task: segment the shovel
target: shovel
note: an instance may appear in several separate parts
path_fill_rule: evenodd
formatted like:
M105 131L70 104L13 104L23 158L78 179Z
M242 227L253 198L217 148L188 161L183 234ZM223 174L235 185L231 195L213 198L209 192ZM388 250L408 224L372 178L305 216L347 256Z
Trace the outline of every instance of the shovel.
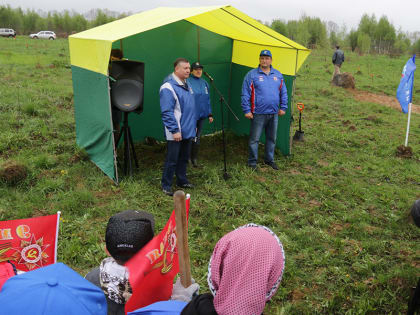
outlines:
M302 113L304 108L304 104L302 103L297 103L297 107L299 111L299 130L296 131L293 137L293 140L296 141L303 141L304 139L304 133L301 128L301 123Z

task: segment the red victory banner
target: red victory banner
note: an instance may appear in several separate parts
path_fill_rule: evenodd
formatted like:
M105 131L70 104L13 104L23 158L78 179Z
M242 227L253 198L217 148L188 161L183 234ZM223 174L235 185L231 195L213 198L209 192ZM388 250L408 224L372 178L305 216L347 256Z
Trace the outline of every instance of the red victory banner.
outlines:
M60 212L53 215L25 219L5 221L0 221L0 262L10 261L15 265L18 270L28 271L48 265L56 262L57 252L57 247L58 231Z
M129 274L129 281L132 288L133 294L126 304L125 311L130 312L158 301L162 301L170 299L172 292L173 281L179 270L175 213L175 209L171 215L163 230L156 236L132 258L124 265L128 268ZM187 222L190 203L189 194L185 202L186 206Z

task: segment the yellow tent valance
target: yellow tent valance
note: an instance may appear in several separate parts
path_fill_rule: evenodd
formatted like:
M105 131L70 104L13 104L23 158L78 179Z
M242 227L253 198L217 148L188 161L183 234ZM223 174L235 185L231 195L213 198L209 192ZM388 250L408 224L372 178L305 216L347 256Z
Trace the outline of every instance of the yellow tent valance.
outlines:
M240 11L230 6L211 6L209 7L181 8L169 8L165 7L139 13L98 27L70 36L69 40L71 64L83 68L106 75L112 43L130 36L181 20L185 20L212 32L233 39L232 62L246 66L255 67L258 61L256 57L262 49L271 49L273 56L273 66L285 74L294 75L310 53L310 50L296 43L266 26L256 21Z

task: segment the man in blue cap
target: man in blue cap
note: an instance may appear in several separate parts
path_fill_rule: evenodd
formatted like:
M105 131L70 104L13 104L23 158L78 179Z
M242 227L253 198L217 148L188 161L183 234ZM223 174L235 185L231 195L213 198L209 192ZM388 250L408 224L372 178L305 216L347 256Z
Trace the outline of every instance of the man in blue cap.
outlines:
M0 294L0 314L16 314L47 315L54 314L77 315L107 315L107 303L104 293L97 287L82 277L76 272L64 264L57 263L12 277L5 283Z
M241 105L246 118L250 119L251 123L249 141L249 150L248 165L251 169L256 170L257 166L259 140L264 128L266 141L265 148L264 163L270 166L275 170L279 170L274 160L274 151L276 143L278 116L284 115L287 109L288 100L287 91L283 76L280 72L272 67L272 55L270 51L265 49L261 51L259 59L259 64L258 68L249 71L245 77L243 84L241 98Z

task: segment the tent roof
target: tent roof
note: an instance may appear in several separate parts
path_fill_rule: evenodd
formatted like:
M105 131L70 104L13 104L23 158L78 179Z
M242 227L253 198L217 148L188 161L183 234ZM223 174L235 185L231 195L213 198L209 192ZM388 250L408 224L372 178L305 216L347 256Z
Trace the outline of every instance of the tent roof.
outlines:
M165 25L182 20L188 21L210 31L234 39L234 51L232 61L247 66L255 66L255 53L259 50L266 48L273 49L273 62L279 50L290 49L289 56L282 63L289 63L289 67L287 71L280 69L283 73L294 75L309 54L310 50L267 27L231 6L215 6L183 8L162 7L140 13L100 26L70 36L70 42L71 64L106 74L107 65L112 42ZM86 60L86 50L95 51L96 58ZM296 61L291 67L290 61ZM77 51L84 51L78 55ZM291 53L295 57L291 60ZM282 54L277 55L283 58Z

